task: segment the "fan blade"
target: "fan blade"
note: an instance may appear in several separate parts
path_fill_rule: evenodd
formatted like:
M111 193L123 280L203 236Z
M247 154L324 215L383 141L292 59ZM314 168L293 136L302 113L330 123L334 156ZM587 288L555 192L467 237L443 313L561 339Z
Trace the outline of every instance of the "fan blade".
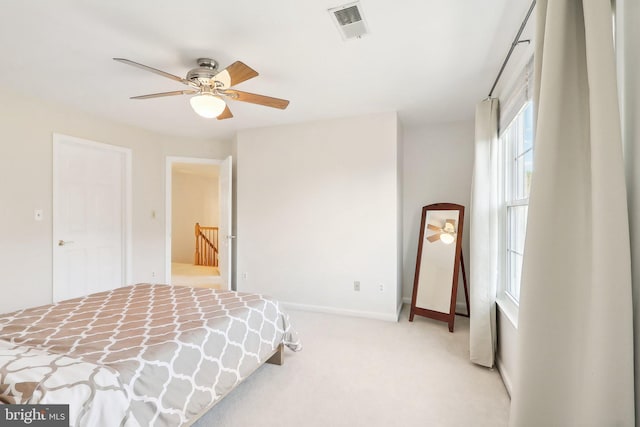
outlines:
M221 93L229 96L231 98L239 101L252 103L256 104L280 109L284 109L288 106L289 102L288 100L274 98L262 95L255 94L234 90L227 90Z
M455 221L457 220L453 219L448 219L447 218L446 223L448 223L455 227Z
M440 239L440 234L442 233L438 233L427 237L427 240L432 243Z
M229 83L228 87L238 84L255 77L259 75L256 71L240 61L236 61L215 75L214 78L215 80L228 81Z
M227 105L225 109L217 118L219 120L221 120L231 118L233 117L233 115L228 107Z
M187 80L169 73L147 66L127 59L121 58L112 58L116 61L137 67L154 73L168 78L182 83L187 85L191 85L191 82Z
M195 90L182 90L180 91L175 91L159 93L144 95L132 97L129 99L146 99L153 98L170 96L179 95L186 95L195 94L199 92Z
M442 230L443 229L432 224L427 224L427 228L434 231L441 232Z

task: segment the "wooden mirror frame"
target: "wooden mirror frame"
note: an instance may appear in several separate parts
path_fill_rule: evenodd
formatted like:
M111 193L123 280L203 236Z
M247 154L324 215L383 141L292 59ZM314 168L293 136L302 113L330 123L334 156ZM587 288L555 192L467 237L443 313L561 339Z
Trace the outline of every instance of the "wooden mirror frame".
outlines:
M422 215L415 273L410 315L408 321L412 321L415 314L448 323L449 331L453 333L456 314L469 317L470 311L468 288L463 256L462 251L462 242L464 218L464 206L451 203L438 203L425 206L422 209ZM447 210L454 210L458 211L458 218L455 253L453 277L451 285L451 292L449 312L441 312L415 306L417 302L421 263L423 252L423 245L425 238L425 232L428 212L433 211L445 211ZM467 313L455 313L456 307L459 272L462 268Z

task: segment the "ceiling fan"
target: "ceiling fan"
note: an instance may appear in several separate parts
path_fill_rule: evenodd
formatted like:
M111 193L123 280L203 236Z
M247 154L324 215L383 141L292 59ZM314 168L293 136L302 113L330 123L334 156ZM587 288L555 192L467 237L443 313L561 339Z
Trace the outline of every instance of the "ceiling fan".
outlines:
M112 58L116 61L137 67L174 80L190 87L189 89L158 93L131 97L130 99L146 99L179 95L193 95L190 99L190 103L195 112L205 118L229 119L233 116L224 99L229 99L281 109L285 109L290 104L288 100L270 97L236 90L231 87L257 76L257 72L239 60L222 70L218 70L218 62L209 58L201 58L197 60L198 67L189 70L184 78L123 58Z
M447 219L443 227L440 227L433 224L428 223L427 226L428 229L437 232L427 237L427 240L432 243L439 240L446 244L451 244L455 239L456 232L455 225L456 220L452 219Z

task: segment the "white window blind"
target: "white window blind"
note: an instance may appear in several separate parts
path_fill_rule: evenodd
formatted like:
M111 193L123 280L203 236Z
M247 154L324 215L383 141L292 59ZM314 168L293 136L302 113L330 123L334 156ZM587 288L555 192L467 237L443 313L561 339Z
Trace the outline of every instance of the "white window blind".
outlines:
M532 57L506 92L506 97L501 97L500 102L500 108L499 133L502 133L520 111L527 101L531 99L533 94L533 59Z

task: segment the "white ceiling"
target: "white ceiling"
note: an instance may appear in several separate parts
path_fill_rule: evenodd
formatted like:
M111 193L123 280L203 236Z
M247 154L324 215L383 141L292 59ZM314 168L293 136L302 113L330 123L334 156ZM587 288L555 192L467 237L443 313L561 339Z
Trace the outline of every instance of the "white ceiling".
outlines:
M183 2L164 0L24 0L0 2L0 87L75 107L90 113L163 133L214 139L228 139L240 129L396 110L404 126L472 119L475 104L487 94L513 38L529 6L531 0L394 0L360 0L371 34L357 40L343 41L326 9L348 2L337 0L234 0L230 1L198 0ZM183 77L199 57L213 57L222 68L239 59L261 74L235 87L242 90L291 100L290 106L285 111L239 102L229 102L234 118L222 121L202 119L191 110L187 96L129 101L130 96L187 88L172 80L111 60L121 56Z

